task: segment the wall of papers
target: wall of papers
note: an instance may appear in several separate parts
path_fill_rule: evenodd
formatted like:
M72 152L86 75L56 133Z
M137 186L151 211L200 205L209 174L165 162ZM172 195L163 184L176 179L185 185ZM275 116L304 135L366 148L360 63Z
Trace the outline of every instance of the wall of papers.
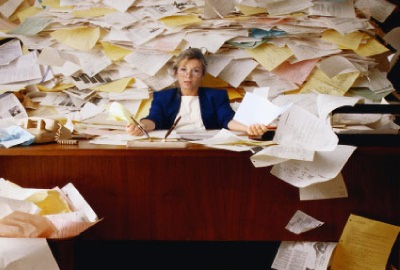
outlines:
M27 116L36 116L66 119L74 124L76 131L88 131L91 125L112 127L119 130L124 125L109 118L106 112L108 104L116 100L122 103L138 118L147 114L152 93L175 85L175 79L168 67L180 51L189 47L203 48L208 61L208 72L203 82L204 86L227 88L232 100L240 100L246 92L252 92L257 88L267 89L262 94L271 100L285 93L318 93L339 96L360 96L369 102L379 102L395 89L386 77L390 65L388 56L394 53L376 35L370 18L383 23L397 6L385 0L350 0L330 1L296 0L229 0L225 1L209 0L180 1L164 0L1 0L0 8L0 118L23 118ZM18 97L14 103L1 102L2 98L10 101L10 93Z

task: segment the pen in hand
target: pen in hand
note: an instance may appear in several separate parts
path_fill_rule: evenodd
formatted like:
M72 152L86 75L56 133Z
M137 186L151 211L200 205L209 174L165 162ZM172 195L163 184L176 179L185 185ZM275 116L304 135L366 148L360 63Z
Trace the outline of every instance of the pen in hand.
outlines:
M164 139L162 140L165 142L167 138L171 133L174 129L180 120L181 118L181 116L179 116L175 121L171 127L167 132L165 135Z
M148 133L139 122L132 117L131 118L135 124L143 133L147 138L148 139L150 140L150 135Z

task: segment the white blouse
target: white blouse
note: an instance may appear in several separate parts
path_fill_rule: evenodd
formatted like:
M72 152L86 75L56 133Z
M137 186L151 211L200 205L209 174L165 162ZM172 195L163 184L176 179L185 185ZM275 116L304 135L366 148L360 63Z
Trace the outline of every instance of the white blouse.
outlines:
M200 105L198 96L181 96L181 104L180 109L176 117L181 116L181 119L176 127L176 130L206 130L201 117Z

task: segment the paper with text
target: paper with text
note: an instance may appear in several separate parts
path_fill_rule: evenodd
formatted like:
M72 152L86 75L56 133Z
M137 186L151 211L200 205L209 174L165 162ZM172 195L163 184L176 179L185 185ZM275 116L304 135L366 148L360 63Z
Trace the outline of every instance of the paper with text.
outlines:
M271 170L271 174L294 186L303 188L310 185L328 181L336 177L342 169L356 148L355 146L341 145L337 145L336 149L332 151L316 151L314 157L313 161L290 160L273 166Z
M314 229L319 227L323 225L324 223L303 212L304 211L297 210L286 226L285 229L286 229L295 234L300 234Z
M332 258L331 265L331 270L356 270L360 269L367 270L386 269L386 265L393 245L397 238L400 231L400 227L374 220L352 214L351 214L345 226L334 254Z
M336 242L303 242L283 241L280 245L276 256L274 260L272 265L272 269L283 270L324 270L328 269L329 262L333 252L336 246Z

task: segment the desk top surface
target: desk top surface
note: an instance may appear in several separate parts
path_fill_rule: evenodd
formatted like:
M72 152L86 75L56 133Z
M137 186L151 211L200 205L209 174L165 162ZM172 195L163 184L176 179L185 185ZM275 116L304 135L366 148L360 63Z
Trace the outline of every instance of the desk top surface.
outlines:
M173 155L188 156L210 156L244 156L248 157L252 155L251 151L238 152L219 149L208 147L200 144L188 143L187 148L127 148L126 146L116 145L93 144L86 140L82 140L76 145L64 145L55 143L35 144L27 146L16 146L9 148L0 148L0 156L86 156L93 155L97 156L108 155L133 156L138 155L145 155L150 156L154 155L169 156ZM361 146L357 148L356 152L368 153L376 155L400 155L400 146L387 147L377 146Z

